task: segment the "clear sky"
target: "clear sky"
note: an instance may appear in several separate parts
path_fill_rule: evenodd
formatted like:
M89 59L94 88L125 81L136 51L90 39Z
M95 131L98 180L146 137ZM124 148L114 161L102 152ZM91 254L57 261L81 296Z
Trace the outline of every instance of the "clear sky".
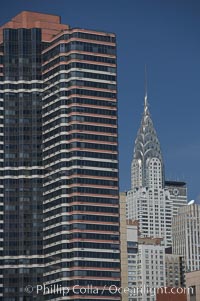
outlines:
M117 33L118 51L118 83L119 117L120 167L120 185L121 191L130 189L130 167L134 142L139 125L143 108L144 84L144 64L148 65L148 93L151 113L161 144L165 165L166 179L187 181L189 199L200 199L200 71L200 0L91 0L1 0L0 23L3 24L22 10L29 10L60 15L63 23L76 27L98 29Z

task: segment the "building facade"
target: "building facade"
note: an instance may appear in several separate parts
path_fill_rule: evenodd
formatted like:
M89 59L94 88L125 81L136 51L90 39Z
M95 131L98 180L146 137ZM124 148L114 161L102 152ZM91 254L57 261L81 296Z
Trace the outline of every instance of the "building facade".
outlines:
M189 288L187 296L187 301L200 301L200 270L199 270L187 273L186 274L186 287Z
M121 286L122 288L126 288L129 287L128 280L128 258L127 239L127 234L128 228L127 230L126 210L126 194L125 192L121 192L120 195L120 249L121 269ZM128 301L128 299L129 295L123 290L121 294L121 301Z
M120 300L118 295L113 296L106 290L101 294L103 287L110 284L120 285L119 209L118 186L117 100L116 73L116 46L115 35L111 33L72 28L60 23L60 18L56 16L27 12L23 12L0 28L0 57L1 145L0 169L1 175L1 208L2 212L1 229L2 280L1 295L3 301L56 300L71 299L92 301L93 300ZM40 294L23 292L27 285L37 286L42 284L48 286L54 285L71 288L69 294L63 298L63 292L44 291ZM90 292L83 295L78 289L88 284L98 289L98 295ZM77 284L76 297L71 289Z
M137 286L139 289L137 301L156 301L156 293L159 288L166 286L165 265L165 249L162 243L162 239L152 238L139 238L138 243L139 243L138 248L138 274L137 272L138 282Z
M179 287L177 288L186 286L185 285L185 276L184 278L185 272L184 258L180 255L172 254L172 248L170 248L165 250L165 261L166 281L166 287L174 287L172 288Z
M173 253L175 254L182 255L184 258L186 268L186 272L194 271L200 269L200 205L194 203L190 203L186 206L181 207L178 211L178 215L174 216L172 225L173 241Z
M138 221L128 220L127 223L127 242L128 268L128 292L126 289L126 296L128 297L128 301L156 301L156 293L159 288L166 286L165 267L165 248L163 244L161 239L155 238L149 238L147 237L143 238L139 237L138 228Z
M187 290L186 290L183 288L177 289L177 292L175 288L174 287L173 291L171 287L166 287L163 291L162 289L158 291L156 297L156 301L187 301Z
M141 236L146 237L163 238L163 241L166 246L171 246L171 229L172 207L169 190L165 189L164 174L164 165L159 142L150 114L146 95L145 97L144 110L140 128L139 129L135 142L133 158L131 168L131 190L127 192L127 219L139 220L139 230Z
M128 220L127 223L127 242L126 247L127 245L128 263L128 289L129 287L128 299L129 301L133 301L137 300L139 291L137 291L138 283L138 272L139 274L138 265L138 225L137 221Z

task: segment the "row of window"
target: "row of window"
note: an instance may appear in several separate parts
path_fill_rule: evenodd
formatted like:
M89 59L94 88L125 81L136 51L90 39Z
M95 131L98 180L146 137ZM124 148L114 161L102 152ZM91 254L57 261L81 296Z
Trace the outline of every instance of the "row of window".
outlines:
M52 128L56 127L62 123L66 125L71 125L71 123L77 124L80 123L81 125L85 122L86 123L95 123L95 125L99 123L100 124L104 126L111 125L117 125L117 121L114 117L113 119L107 118L98 117L86 116L77 115L73 115L69 117L59 117L54 120L50 121L47 123L43 125L43 128L44 132L48 131ZM17 124L18 124L18 120L14 118L12 119L7 119L6 123L12 123L12 125ZM23 119L24 123L25 121L27 125L31 120L29 119Z
M102 144L89 143L81 142L76 142L68 143L67 145L66 141L62 141L60 145L53 147L52 146L49 150L45 150L43 154L44 154L44 158L47 156L51 155L52 153L60 151L62 149L69 149L74 148L87 149L104 150L117 151L117 149L116 145Z
M74 50L90 52L106 54L113 55L117 54L116 53L116 47L114 46L106 45L104 44L90 43L78 41L66 41L66 43L61 43L58 45L45 52L43 55L43 62L50 60L52 58L57 55L61 53L67 53Z
M117 223L119 222L119 218L117 217L101 215L95 215L77 214L71 214L69 215L65 215L56 217L51 219L44 222L44 226L47 227L52 225L53 224L57 224L57 223L73 221L77 220L88 221L94 221L107 222ZM13 217L14 219L14 216Z
M61 82L56 85L56 88L59 89L66 88L66 89L70 87L75 86L92 87L98 89L103 89L116 90L116 85L112 84L110 84L92 81L76 80L71 80L67 82ZM55 91L55 87L54 86L51 88L46 92L48 96L48 94L53 92Z
M26 89L24 90L35 89L40 89L42 88L42 84L38 83L33 83L29 84L21 83L12 84L8 83L10 84L1 84L0 87L1 90L7 90L5 89L13 90Z
M34 175L34 176L38 175L39 176L43 174L43 170L41 169L33 169L29 170L25 169L15 170L10 169L12 170L1 170L0 172L0 176L25 176L23 177Z
M42 109L43 114L45 114L50 111L55 109L63 105L66 106L68 106L74 104L84 104L94 106L104 106L114 108L117 106L117 103L112 101L106 100L91 99L83 98L79 98L71 97L73 98L60 99L54 103L51 104Z
M114 207L106 207L98 206L80 205L71 205L73 206L60 207L56 209L52 208L52 210L45 213L44 212L44 217L47 218L54 215L54 216L61 213L68 212L78 211L91 212L109 213L118 214L118 208ZM47 209L45 205L47 204L44 204L44 210ZM15 206L16 208L18 207L16 206ZM3 207L2 208L3 210Z
M75 248L80 248L78 249L85 248L97 249L100 250L107 249L112 251L113 250L119 250L120 247L119 244L102 243L84 242L75 242L71 243L62 243L58 245L51 247L45 249L44 251L45 255L49 253L51 253L62 250L66 249L67 250Z
M107 33L104 34L106 35L101 35L93 33L79 32L71 32L73 33L65 34L61 36L57 39L52 42L54 43L60 40L66 40L70 38L77 38L84 39L95 40L99 41L110 42L115 43L116 39L115 37L110 35Z
M79 177L81 177L81 175L88 175L93 177L94 178L99 177L108 178L106 177L112 178L116 178L118 177L118 173L117 172L113 172L101 170L97 170L79 169L72 169L70 170L62 170L49 175L45 177L45 178L43 181L44 184L49 182L50 181L55 180L61 177L66 177L75 175Z
M61 56L57 57L57 58L52 60L43 66L43 71L44 71L61 62L67 62L73 59L80 60L85 60L89 61L100 62L108 64L116 64L116 59L109 57L103 57L98 55L98 56L93 55L89 55L77 53L72 53L72 54Z
M51 192L45 195L44 198L45 201L50 199L62 196L64 194L88 194L103 195L109 195L114 196L118 195L118 190L112 189L93 188L87 187L74 187L67 189L65 188L59 189L53 192Z
M58 99L58 97L69 97L74 94L75 95L84 95L94 97L99 97L113 99L111 98L116 99L116 93L105 92L101 91L94 90L78 89L79 88L73 89L74 88L64 91L60 91L57 93L43 100L44 106L48 105L49 103L54 101Z
M62 141L64 142L67 141L68 143L73 140L79 140L77 141L84 140L93 140L90 142L95 141L100 141L107 142L105 141L112 142L117 142L117 137L100 135L89 134L73 133L74 134L65 135L61 135L54 138L46 142L44 142L44 148L46 148L52 145ZM22 140L26 140L26 141L30 140L31 137L27 135L23 135L21 138ZM9 138L10 141L19 140L19 137L11 136ZM26 155L28 155L27 153Z
M102 197L81 196L80 196L75 196L71 197L67 197L69 198L62 197L57 199L50 202L45 203L44 206L45 209L48 209L52 207L67 203L68 204L70 204L74 202L80 202L85 204L92 203L100 204L105 207L107 206L118 205L119 202L118 199Z
M43 258L39 258L40 257L36 258L26 258L12 259L8 259L0 260L0 265L18 265L25 264L23 265L38 264L42 264L43 262Z
M13 178L11 179L2 179L0 180L0 184L5 185L12 185L10 186L17 185L22 185L22 186L30 184L36 185L40 185L42 183L42 179L41 178L37 178L27 179L28 178L20 179L22 178L18 179L13 179Z
M110 127L89 125L83 124L73 124L69 126L61 126L57 128L43 134L43 139L51 138L53 136L62 132L68 132L76 130L76 131L81 132L87 131L91 131L99 133L109 133L116 134L117 132L117 128ZM15 129L17 133L17 128L15 128Z
M101 231L106 233L111 231L114 232L119 232L119 226L117 225L106 225L102 223L100 224L88 224L85 222L83 223L71 223L73 224L54 226L56 227L46 230L44 228L44 236L48 236L54 234L55 234L61 231L74 231L72 230L79 231L84 231L82 230L89 231ZM69 256L73 257L70 253ZM83 257L85 256L80 256Z
M16 104L20 103L20 100L22 105L25 101L30 101L32 99L36 100L38 105L40 105L40 99L37 98L40 98L41 93L37 91L33 91L29 92L5 92L3 95L5 100L9 101L9 105L12 101L16 101Z
M61 148L59 153L56 154L48 158L43 161L45 166L46 165L49 164L61 159L62 158L83 157L86 158L88 157L91 158L102 159L117 160L118 158L117 154L109 153L96 152L82 151L75 151L65 152L61 152ZM46 172L51 171L51 168L46 168ZM22 172L19 174L23 174L23 172L19 171ZM74 170L70 171L68 172L74 172L72 171ZM0 170L0 174L1 176L1 172ZM9 171L5 171L5 173L7 172ZM7 175L6 173L5 175Z
M88 287L88 279L79 279L75 278L75 279L68 281L65 280L65 281L54 282L53 284L56 286L58 283L58 287L72 287L76 285L79 285L83 287ZM103 280L101 279L95 280L90 277L89 280L90 280L89 282L92 288L93 287L107 287L109 282L110 285L115 285L118 287L120 287L120 282L116 280L107 279ZM110 258L114 258L118 259L119 258L119 254L109 254L112 255L118 255L114 257L107 257ZM99 257L97 253L95 257L96 258L103 258L99 252ZM87 301L94 301L94 298L90 299L87 296ZM82 297L81 299L76 299L76 301L83 301ZM91 253L91 255L95 255L94 254L93 252L87 252L87 254ZM52 299L56 298L55 297L55 295L56 294L52 295ZM108 300L102 299L105 301L111 301L110 299ZM79 253L81 254L83 252L76 252L74 253ZM49 300L49 296L48 294L48 299L45 300ZM85 256L81 256L79 257L83 257ZM17 301L19 300L14 300ZM88 255L87 257L89 257ZM85 301L85 298L84 299Z
M63 114L70 114L74 112L87 114L104 115L112 116L116 116L116 110L101 109L84 107L74 106L75 107L67 108L61 108L51 113L50 113L44 117L43 118L43 122L47 122L47 121L52 119ZM20 113L29 114L30 114L30 110L24 110ZM14 112L13 115L14 115L19 112L15 111L12 111ZM39 114L39 111L38 112Z
M54 166L53 164L53 169L54 171L61 168L75 166L89 166L93 167L108 168L117 169L119 164L110 162L97 161L81 160L75 160L77 159L69 161L64 161L57 163Z
M26 126L26 125L33 124L33 122L36 124L41 124L41 119L40 115L39 118L36 118L36 115L34 119L31 115L28 119L27 117L21 118L15 118L18 116L13 116L15 117L5 118L4 120L7 127L9 123L9 126L16 126L14 125L18 124L16 125L23 124Z
M41 29L37 28L33 28L29 29L24 28L14 29L6 28L3 30L4 34L4 41L16 41L16 44L20 38L21 40L25 41L33 41L39 43L41 42Z
M116 67L112 67L103 65L92 64L88 63L72 62L73 63L63 64L59 65L45 73L43 76L44 79L54 75L60 71L67 70L74 68L77 69L81 69L94 70L107 72L116 74Z
M62 186L79 184L82 185L92 185L105 186L109 186L116 187L118 186L118 182L117 181L107 180L103 180L97 179L76 177L77 178L73 178L66 180L58 180L50 184L45 186L45 190L50 190L55 189Z
M88 270L76 270L74 271L65 271L49 275L45 277L46 282L47 281L51 281L55 279L59 279L65 277L102 277L120 278L120 273L118 272L106 271L96 270L98 271ZM109 291L108 290L108 295L110 295ZM73 295L73 292L72 293Z
M60 268L64 268L79 267L86 267L108 268L115 269L120 267L120 263L118 262L113 262L95 261L89 261L77 260L73 260L75 261L70 261L60 262L59 264ZM47 258L44 260L45 264L50 263L52 263L52 265L48 267L48 265L45 269L45 271L49 272L53 270L51 269L58 264L53 262L55 261L55 259L51 257L52 258ZM59 255L56 256L59 258L63 255L61 253L59 257Z
M32 108L30 109L26 109L28 108L24 109L20 108L17 110L15 108L15 111L12 107L12 109L5 109L4 112L5 115L15 115L19 116L22 115L20 116L24 115L33 116L37 114L41 114L41 110L35 110L35 112Z
M103 36L90 34L84 33L80 33L75 32L75 33L64 34L54 40L50 43L46 43L45 48L47 48L51 46L56 45L54 44L60 41L64 42L64 41L68 42L66 41L70 42L70 38L71 39L76 37L78 39L86 39L98 41L110 42L114 43L115 38L110 36ZM82 37L77 37L77 33L82 35ZM55 47L53 51L54 53L56 52L58 47L55 50ZM84 34L84 38L83 35L81 34Z
M111 81L116 81L116 76L110 75L108 74L92 73L80 71L71 71L67 73L62 73L53 77L54 78L49 79L47 83L46 84L47 89L49 86L50 85L54 84L54 83L63 79L67 79L76 77L77 78L82 78L80 77L87 78L96 79L100 80ZM56 88L59 86L58 82L56 85L51 88ZM49 91L48 89L47 91L45 92Z
M75 233L73 234L63 234L52 237L44 240L44 245L47 245L61 241L74 240L80 239L81 240L104 240L115 241L119 241L119 236L117 235L103 234L85 233Z

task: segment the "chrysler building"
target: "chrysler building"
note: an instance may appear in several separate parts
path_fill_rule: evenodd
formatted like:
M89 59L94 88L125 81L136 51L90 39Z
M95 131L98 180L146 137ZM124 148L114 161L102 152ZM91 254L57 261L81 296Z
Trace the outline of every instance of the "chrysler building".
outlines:
M144 110L139 130L136 138L135 143L131 168L131 190L127 192L127 219L138 220L139 224L140 237L158 237L163 239L165 246L171 246L171 223L173 206L170 195L169 189L165 188L164 167L160 144L151 117L149 110L147 92L144 99Z

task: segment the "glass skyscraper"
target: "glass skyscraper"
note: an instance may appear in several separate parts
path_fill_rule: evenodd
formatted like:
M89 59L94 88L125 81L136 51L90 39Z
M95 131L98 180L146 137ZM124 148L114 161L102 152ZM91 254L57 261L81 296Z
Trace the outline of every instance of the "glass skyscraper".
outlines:
M108 288L112 285L120 286L119 220L118 172L117 96L116 77L116 36L111 33L75 28L60 23L60 18L56 16L29 12L22 12L5 25L0 28L0 176L1 183L0 192L1 204L0 235L1 269L0 300L9 301L52 300L120 300L120 296L109 292ZM71 288L64 297L62 287ZM92 289L80 292L80 288L88 288L89 285Z

